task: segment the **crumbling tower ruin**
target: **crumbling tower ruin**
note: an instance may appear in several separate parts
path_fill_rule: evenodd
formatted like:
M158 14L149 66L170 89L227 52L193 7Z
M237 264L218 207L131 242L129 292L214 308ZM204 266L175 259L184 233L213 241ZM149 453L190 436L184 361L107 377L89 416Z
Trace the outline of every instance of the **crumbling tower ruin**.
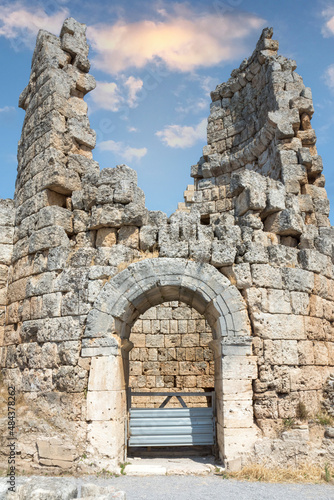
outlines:
M253 55L232 72L231 78L213 91L208 127L208 143L198 164L192 167L193 186L188 186L184 203L168 218L163 212L147 210L135 171L124 165L101 170L90 153L95 145L95 134L90 128L84 95L95 88L94 78L90 75L85 27L71 18L65 21L59 38L42 30L38 35L29 84L22 93L19 104L26 112L18 153L18 174L14 200L0 200L1 365L5 384L14 385L21 398L19 446L24 467L77 468L81 456L114 465L126 455L127 389L129 382L129 360L135 361L144 389L160 387L170 391L178 387L177 377L190 377L185 388L201 390L213 382L216 396L216 433L219 456L228 464L262 460L270 450L272 463L289 463L293 440L294 460L331 460L331 439L325 436L313 447L306 420L281 441L279 432L285 419L298 419L301 407L311 416L320 411L324 388L329 396L334 365L333 229L328 220L329 209L321 158L316 151L316 137L311 125L313 108L311 92L296 72L296 62L277 55L278 43L272 39L272 29L264 29ZM182 306L179 318L165 318L165 336L175 327L179 336L171 347L154 328L163 303L168 303L165 309ZM166 361L164 369L145 339L132 351L138 331L133 330L146 312L146 333L153 343L164 342ZM176 359L184 345L183 333L193 335L190 346L202 359ZM206 321L205 332L196 329L190 309ZM213 340L200 340L210 327ZM212 358L205 360L203 352L209 344ZM173 348L174 361L169 359L168 348ZM164 377L176 376L171 386Z

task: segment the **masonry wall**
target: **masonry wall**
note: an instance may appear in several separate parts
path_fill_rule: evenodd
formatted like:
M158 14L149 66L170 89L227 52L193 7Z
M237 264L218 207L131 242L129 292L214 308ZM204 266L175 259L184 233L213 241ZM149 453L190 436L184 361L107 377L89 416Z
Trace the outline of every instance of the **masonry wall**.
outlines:
M278 43L272 40L272 29L264 30L253 55L232 72L231 78L213 91L208 127L208 143L199 162L190 170L195 183L185 192L185 200L171 216L146 209L144 194L138 186L136 172L124 165L100 170L91 153L95 145L95 133L90 128L84 95L95 88L94 78L89 73L88 49L84 26L69 18L64 24L59 38L44 31L38 34L29 83L21 95L19 104L26 112L18 153L18 174L14 201L1 200L0 256L1 312L5 316L3 333L0 337L2 370L5 384L14 384L23 398L19 409L21 459L36 468L81 468L83 455L118 460L98 450L104 443L104 422L101 418L99 441L87 446L90 415L87 411L86 393L93 363L109 349L112 353L115 338L92 337L86 328L87 316L106 283L133 262L154 257L180 258L210 265L217 269L239 289L247 306L253 334L253 354L257 356L258 376L253 385L255 422L262 437L269 440L277 437L285 418L296 418L302 402L311 416L317 413L334 369L333 231L328 218L329 209L321 158L317 153L315 133L311 125L313 110L311 93L295 70L296 63L277 54ZM330 446L323 439L321 455L305 454L313 459L330 460ZM286 445L279 459L285 464L292 457ZM118 443L117 454L125 446Z
M200 392L214 390L214 373L215 373L213 352L208 345L213 339L211 329L204 317L194 309L181 302L175 301L169 303L165 303L147 310L147 312L140 316L132 328L130 339L134 346L129 355L129 385L134 391L169 392ZM150 397L133 397L133 407L159 407L163 401L164 396ZM184 400L189 407L198 406L208 406L208 401L206 397L185 397ZM174 398L168 403L168 407L179 407L182 405Z

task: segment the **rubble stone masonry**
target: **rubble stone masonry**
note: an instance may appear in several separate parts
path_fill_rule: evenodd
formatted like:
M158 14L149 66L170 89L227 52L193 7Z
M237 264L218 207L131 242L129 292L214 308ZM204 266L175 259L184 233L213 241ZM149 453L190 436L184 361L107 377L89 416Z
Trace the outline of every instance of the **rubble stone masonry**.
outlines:
M229 465L252 461L294 465L307 461L329 462L334 459L334 433L316 425L316 415L325 408L333 415L334 340L333 231L328 218L329 204L311 120L314 111L311 91L296 72L296 62L277 54L278 42L272 40L273 29L264 29L253 55L242 62L227 81L213 91L208 127L208 142L198 163L190 168L194 183L185 190L185 200L171 216L146 209L144 193L137 185L137 173L125 165L101 169L91 156L97 138L90 126L84 96L96 86L89 64L84 25L67 18L58 37L42 30L38 34L29 83L20 97L19 105L26 113L18 153L18 172L14 200L0 200L0 354L3 386L15 385L18 398L18 457L22 468L90 471L95 467L116 465L126 457L126 389L129 384L136 388L173 390L215 388L217 400L217 444L220 457ZM284 426L287 421L295 423L291 431ZM1 451L7 433L0 436ZM5 418L1 414L1 426L6 428ZM4 450L0 462L7 464Z

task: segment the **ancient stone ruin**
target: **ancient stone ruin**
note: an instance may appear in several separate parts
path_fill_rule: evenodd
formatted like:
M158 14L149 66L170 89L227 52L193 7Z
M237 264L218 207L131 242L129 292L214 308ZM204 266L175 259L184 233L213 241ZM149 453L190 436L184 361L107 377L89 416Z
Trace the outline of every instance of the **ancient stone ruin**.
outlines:
M334 460L333 428L318 425L317 414L333 413L334 345L333 229L328 219L329 206L311 118L314 110L311 91L296 72L296 62L277 54L278 42L272 40L273 29L264 30L253 54L231 73L231 78L213 91L208 127L208 142L198 163L190 169L194 182L185 192L185 200L171 216L146 209L144 193L137 185L137 173L125 165L103 169L91 158L96 136L89 123L84 95L95 88L95 79L90 75L85 26L67 18L58 37L42 30L38 35L29 84L20 96L19 104L26 112L18 153L18 173L14 200L0 200L1 335L2 400L8 385L16 387L17 403L18 460L21 469L87 471L103 466L112 470L127 455L128 389L153 393L133 405L155 408L162 401L153 392L215 392L216 452L227 466L239 467L250 461L289 465L310 461L322 463ZM2 416L2 446L5 441L7 420ZM200 407L209 405L207 396L200 396ZM5 468L8 459L4 450L0 460ZM195 405L193 396L188 397L188 406Z

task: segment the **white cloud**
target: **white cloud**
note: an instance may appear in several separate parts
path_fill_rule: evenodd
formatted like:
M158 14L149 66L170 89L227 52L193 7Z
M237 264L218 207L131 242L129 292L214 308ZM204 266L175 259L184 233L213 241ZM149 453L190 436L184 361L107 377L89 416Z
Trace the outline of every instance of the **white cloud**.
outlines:
M97 81L96 89L89 95L94 105L92 111L98 109L102 109L116 112L125 106L132 108L135 108L138 104L138 94L143 86L143 82L141 79L130 76L124 82L124 78L120 78L120 82L105 82Z
M1 5L0 14L0 35L11 40L17 40L17 43L13 46L18 48L22 45L32 48L34 47L36 35L39 29L43 29L58 34L65 18L69 16L69 10L63 7L56 13L49 15L40 7L26 5L22 2L14 2Z
M188 72L200 67L207 67L239 57L246 49L245 38L264 24L264 20L250 13L232 12L222 14L211 12L198 13L188 8L174 5L170 13L165 10L159 10L160 20L146 20L130 23L120 20L113 25L101 24L88 27L87 33L93 47L97 53L94 63L100 69L112 75L121 72L131 67L142 68L149 63L164 63L170 70Z
M118 86L115 82L105 82L97 81L96 89L89 95L94 104L96 109L103 109L115 112L119 111L119 110L123 103L124 99L120 90Z
M322 29L322 34L326 37L333 36L334 34L334 7L328 7L327 9L322 12L323 17L327 19Z
M324 79L327 86L334 90L334 64L331 64L327 69L324 76Z
M165 145L174 148L187 148L193 146L197 141L206 139L207 120L205 117L198 125L193 127L191 126L169 125L162 130L155 133L162 141Z
M147 148L134 148L121 142L117 142L112 140L107 140L109 141L104 141L98 144L98 148L103 151L111 151L117 156L125 160L126 161L131 162L134 160L139 160L147 154Z
M143 82L140 78L136 78L132 76L130 76L125 82L125 86L127 87L128 93L128 102L130 107L135 107L138 105L137 101L138 97L138 93L139 93L143 86Z
M2 108L0 108L0 113L5 113L15 111L15 108L12 106L6 106Z
M129 132L138 132L138 129L137 128L132 126L128 126L127 129Z

